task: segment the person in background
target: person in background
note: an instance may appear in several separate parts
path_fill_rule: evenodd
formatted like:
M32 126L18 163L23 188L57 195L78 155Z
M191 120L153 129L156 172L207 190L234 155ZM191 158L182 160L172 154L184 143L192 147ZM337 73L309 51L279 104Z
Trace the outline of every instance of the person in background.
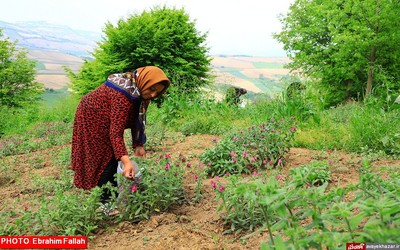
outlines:
M114 176L117 172L118 160L123 163L123 176L129 179L133 179L135 175L134 169L126 148L124 140L124 130L130 127L135 156L146 157L144 146L146 140L145 127L146 111L151 100L162 95L170 85L170 81L160 68L153 66L145 66L137 69L133 72L120 73L110 75L104 83L94 90L82 97L76 111L73 129L71 160L71 168L74 172L74 184L79 188L89 190L97 186L101 187L109 182L114 186L118 185ZM107 202L111 195L110 191L104 189L101 199L103 203Z

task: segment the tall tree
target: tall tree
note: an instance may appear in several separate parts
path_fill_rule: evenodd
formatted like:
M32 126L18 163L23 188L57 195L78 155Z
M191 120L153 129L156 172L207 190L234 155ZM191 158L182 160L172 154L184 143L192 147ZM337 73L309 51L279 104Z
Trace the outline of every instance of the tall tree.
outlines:
M43 85L35 81L35 77L36 73L35 68L36 62L29 59L25 50L16 48L16 43L3 36L1 29L0 30L0 108L11 107L22 107L26 105L31 104L39 99L39 94L43 92Z
M98 48L93 52L94 60L85 62L79 72L75 75L69 70L69 75L72 82L72 89L79 94L85 94L102 83L108 75L113 73L131 71L137 68L148 65L153 65L161 67L173 81L182 91L195 91L208 83L208 74L211 59L207 55L208 49L205 43L207 34L202 34L196 30L195 23L191 21L183 9L178 9L157 6L149 11L145 11L140 14L135 14L125 19L120 19L116 26L107 23L104 30L104 37L102 42L98 43ZM189 80L181 82L182 77Z
M400 41L400 17L398 13L400 9L400 2L396 0L296 0L291 6L287 15L280 18L283 25L282 31L273 36L283 44L292 62L287 67L301 71L304 75L319 81L318 86L330 94L328 104L335 104L349 98L360 99L369 97L374 90L379 95L386 95L382 92L378 92L380 88L390 89L393 93L400 90L399 84L394 84L400 80L400 49L398 45Z

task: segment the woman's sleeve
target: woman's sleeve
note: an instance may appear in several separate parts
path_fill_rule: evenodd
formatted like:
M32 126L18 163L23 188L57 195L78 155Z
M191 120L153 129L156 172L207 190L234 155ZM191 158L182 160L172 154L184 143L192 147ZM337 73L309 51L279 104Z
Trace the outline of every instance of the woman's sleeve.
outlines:
M125 144L124 137L124 132L129 115L129 111L131 110L132 102L129 101L127 97L116 91L111 94L111 103L110 126L110 138L115 157L118 161L123 155L128 155Z

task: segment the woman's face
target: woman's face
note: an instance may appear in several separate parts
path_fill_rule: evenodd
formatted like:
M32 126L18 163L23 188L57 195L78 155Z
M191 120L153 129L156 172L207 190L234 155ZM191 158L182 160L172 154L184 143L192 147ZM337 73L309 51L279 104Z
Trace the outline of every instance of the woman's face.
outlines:
M163 91L165 86L161 83L158 83L143 91L142 92L142 98L146 100L152 99L156 97Z

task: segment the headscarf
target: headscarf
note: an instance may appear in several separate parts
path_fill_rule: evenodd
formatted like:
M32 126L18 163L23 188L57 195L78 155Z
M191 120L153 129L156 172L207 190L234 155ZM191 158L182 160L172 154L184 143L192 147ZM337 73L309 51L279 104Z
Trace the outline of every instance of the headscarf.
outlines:
M160 68L153 66L145 66L137 69L134 73L130 72L113 74L110 75L105 83L107 86L111 87L124 94L131 100L136 100L141 97L141 93L145 90L158 83L162 83L164 86L164 88L155 98L160 96L166 91L170 84L169 80L165 74Z
M161 69L155 66L145 66L147 67L142 67L137 69L136 72L136 84L140 91L142 92L145 90L158 83L162 83L164 86L164 88L155 98L162 95L167 89L170 85L170 81L165 74Z

